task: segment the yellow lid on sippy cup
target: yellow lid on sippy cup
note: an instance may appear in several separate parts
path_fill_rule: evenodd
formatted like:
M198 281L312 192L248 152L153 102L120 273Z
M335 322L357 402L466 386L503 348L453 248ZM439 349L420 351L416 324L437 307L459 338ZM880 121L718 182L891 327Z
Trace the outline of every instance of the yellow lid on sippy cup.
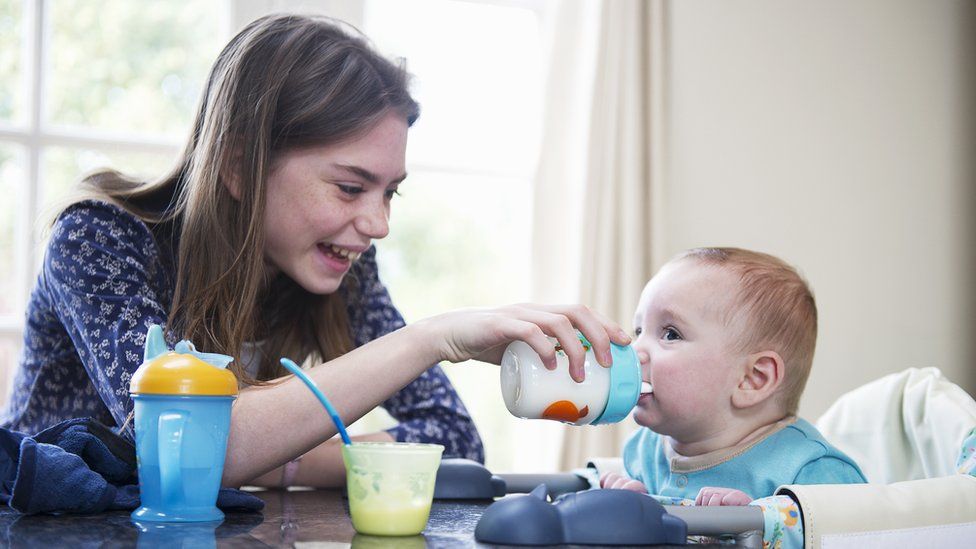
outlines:
M135 373L130 383L130 394L140 394L231 396L239 394L237 380L232 372L208 363L192 355L170 351L157 356L143 363Z

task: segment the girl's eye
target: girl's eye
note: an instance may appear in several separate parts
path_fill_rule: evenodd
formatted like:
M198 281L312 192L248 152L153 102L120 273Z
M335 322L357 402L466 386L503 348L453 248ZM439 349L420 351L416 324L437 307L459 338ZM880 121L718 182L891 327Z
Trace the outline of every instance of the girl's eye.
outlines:
M391 201L394 195L399 196L403 196L399 193L398 189L393 189L391 190L386 191L386 198Z
M636 327L634 330L635 337L639 337L642 333L643 331L642 327Z
M664 328L662 336L664 340L669 341L673 341L680 340L681 336L679 332L672 327L668 327Z
M361 187L349 185L337 184L337 186L343 193L354 196L362 193L365 190Z

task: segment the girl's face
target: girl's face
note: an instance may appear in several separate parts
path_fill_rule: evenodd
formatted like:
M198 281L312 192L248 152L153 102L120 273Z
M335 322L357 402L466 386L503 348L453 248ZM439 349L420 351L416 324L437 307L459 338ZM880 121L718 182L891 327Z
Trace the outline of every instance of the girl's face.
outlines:
M653 393L641 396L634 417L638 423L682 442L693 442L714 435L725 427L731 419L731 395L738 382L740 372L748 357L742 353L736 352L732 334L737 333L734 326L725 325L724 314L730 305L735 288L733 277L722 269L703 265L693 260L680 260L664 267L644 288L635 316L636 339L633 345L638 352L646 353L649 362L642 364L643 378L653 384Z
M267 203L264 220L265 238L264 258L271 273L283 272L307 291L316 294L328 294L336 291L353 261L370 246L373 239L381 239L388 234L391 201L405 176L405 156L408 124L403 117L390 113L366 133L345 143L286 152L278 160L267 182Z

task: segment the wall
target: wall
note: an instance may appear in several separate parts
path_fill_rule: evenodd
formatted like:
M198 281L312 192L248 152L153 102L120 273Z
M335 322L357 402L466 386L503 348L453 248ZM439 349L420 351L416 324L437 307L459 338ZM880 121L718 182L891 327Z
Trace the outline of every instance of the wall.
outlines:
M814 419L842 392L883 375L910 367L937 366L954 381L976 395L976 292L973 287L976 259L976 115L976 46L976 2L899 0L817 1L752 0L747 2L685 0L667 3L666 177L661 224L669 254L698 245L735 245L771 252L798 266L812 284L820 309L820 333L815 364L800 413Z

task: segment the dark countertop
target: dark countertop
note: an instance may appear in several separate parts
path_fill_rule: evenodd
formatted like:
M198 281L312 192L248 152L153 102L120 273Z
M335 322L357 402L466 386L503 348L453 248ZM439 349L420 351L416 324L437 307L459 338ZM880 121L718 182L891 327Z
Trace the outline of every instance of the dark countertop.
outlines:
M197 547L291 547L296 544L314 546L324 543L331 547L476 547L473 532L478 520L490 501L478 502L435 501L427 528L422 535L400 538L366 536L355 533L348 515L348 505L338 490L301 490L295 491L269 490L254 492L267 503L262 513L228 513L222 524L175 524L145 523L138 525L129 520L129 512L111 512L94 515L42 515L24 516L10 512L0 513L0 547L131 547L136 546Z
M340 490L268 490L252 492L266 502L266 506L261 513L228 513L221 524L205 523L132 523L129 511L117 511L91 515L21 515L9 510L0 513L0 547L23 548L52 548L176 547L199 549L248 547L361 548L447 548L496 547L475 542L473 533L479 519L491 501L465 501L437 500L433 504L427 528L421 535L409 537L381 537L356 534L348 514L348 505ZM696 545L696 547L720 547L716 545Z

